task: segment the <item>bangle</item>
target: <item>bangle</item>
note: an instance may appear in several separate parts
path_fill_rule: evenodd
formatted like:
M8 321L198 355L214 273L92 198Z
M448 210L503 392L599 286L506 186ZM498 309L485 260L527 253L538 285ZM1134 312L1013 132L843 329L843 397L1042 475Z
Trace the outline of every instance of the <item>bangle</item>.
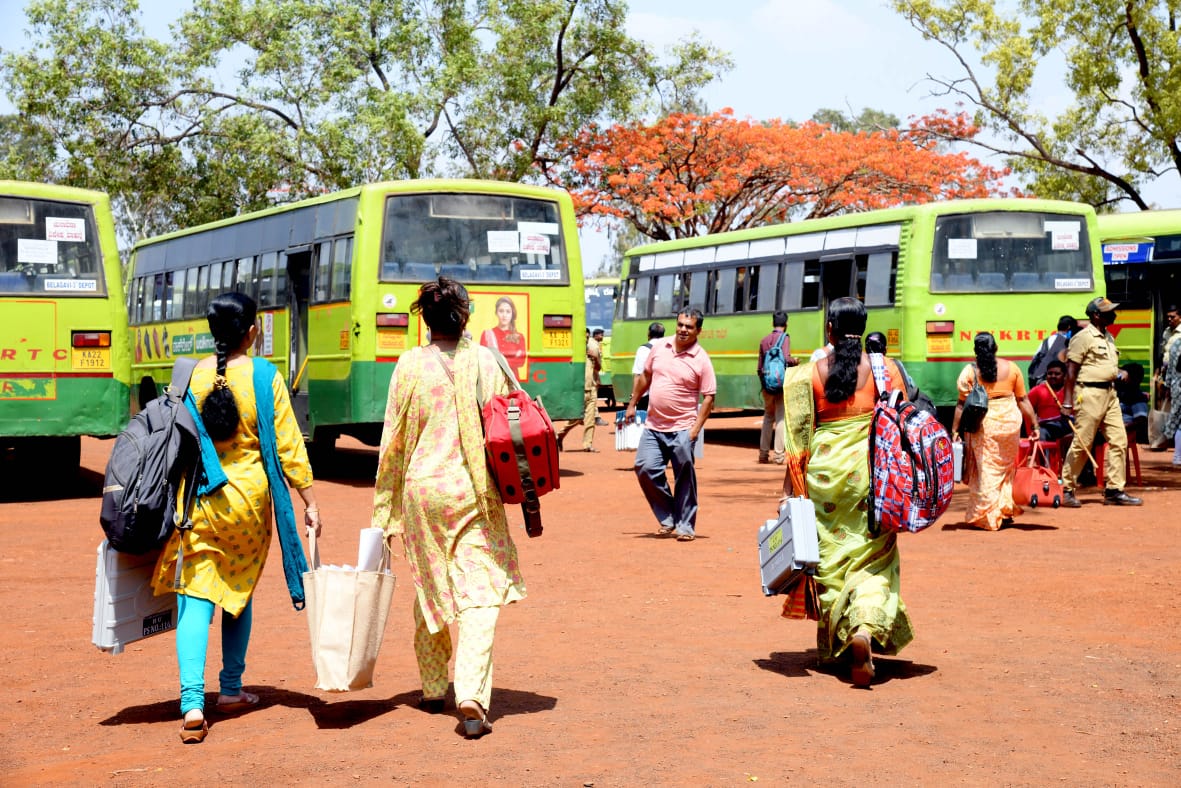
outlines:
M314 507L305 508L305 516L311 514L318 514L318 508Z

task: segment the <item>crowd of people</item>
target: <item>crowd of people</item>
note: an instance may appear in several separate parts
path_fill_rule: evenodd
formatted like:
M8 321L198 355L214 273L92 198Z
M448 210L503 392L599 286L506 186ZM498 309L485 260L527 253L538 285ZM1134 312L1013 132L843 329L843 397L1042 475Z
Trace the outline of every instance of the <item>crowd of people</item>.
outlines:
M425 710L443 712L453 655L455 701L467 737L489 733L493 643L500 607L525 598L525 584L501 497L486 464L479 402L510 391L495 353L511 350L518 339L512 302L497 304L498 326L476 343L467 330L471 303L464 285L443 276L424 284L411 308L429 327L429 343L403 353L390 379L370 524L384 531L391 552L402 546L413 587L414 644ZM206 313L217 352L196 364L188 401L201 431L202 472L190 529L176 531L162 551L154 575L155 591L179 595L176 641L184 743L201 742L209 732L204 713L204 672L209 629L216 606L222 608L222 664L217 710L231 714L253 708L259 697L241 689L251 625L251 600L271 543L272 508L283 553L301 551L288 486L303 500L305 527L321 533L310 464L282 377L267 361L248 357L258 332L255 302L235 292L213 299ZM867 312L857 298L836 298L827 307L825 345L805 364L791 356L786 312L773 313L771 332L760 341L757 369L764 405L758 462L783 464L782 498L804 495L813 501L821 553L814 584L820 662L845 664L853 685L866 688L874 679L873 653L895 654L915 637L901 593L898 534L873 527L868 516L870 422L879 393L869 354L886 354L886 336L866 332ZM1064 315L1025 376L1016 362L998 356L994 335L983 331L974 337L974 361L960 371L951 433L964 447L965 523L994 531L1023 513L1012 497L1021 435L1053 445L1061 461L1064 506L1079 507L1079 479L1097 435L1106 442L1103 503L1140 505L1124 488L1128 433L1147 421L1147 403L1139 391L1143 368L1120 366L1111 327L1118 305L1099 297L1086 304L1086 325ZM698 342L705 316L691 307L676 315L676 333L666 339L662 322L653 322L636 357L625 421L647 414L633 468L656 523L656 534L687 543L697 538L696 451L718 387L709 352ZM1160 384L1172 397L1165 431L1176 440L1174 465L1181 464L1181 316L1171 308ZM601 356L598 336L588 336L582 446L592 452ZM916 402L923 397L900 361L888 359L883 380ZM976 387L987 401L983 418L971 430L961 421ZM764 371L769 352L784 357L782 387L769 386ZM295 600L299 578L287 577Z

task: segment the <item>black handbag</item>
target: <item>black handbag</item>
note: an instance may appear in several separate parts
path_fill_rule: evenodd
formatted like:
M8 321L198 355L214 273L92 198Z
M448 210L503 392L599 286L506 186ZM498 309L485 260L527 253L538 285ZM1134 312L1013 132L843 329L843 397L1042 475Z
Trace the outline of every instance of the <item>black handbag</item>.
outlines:
M959 427L961 434L975 433L979 430L988 411L988 394L979 381L979 374L975 364L973 364L974 382L963 403Z

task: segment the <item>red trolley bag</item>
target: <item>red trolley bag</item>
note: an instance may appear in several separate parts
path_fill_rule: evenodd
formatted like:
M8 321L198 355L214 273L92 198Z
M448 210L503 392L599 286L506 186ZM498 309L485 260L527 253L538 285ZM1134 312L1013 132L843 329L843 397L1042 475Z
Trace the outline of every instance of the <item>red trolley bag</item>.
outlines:
M512 390L508 395L496 395L481 405L488 463L504 503L521 503L527 532L530 537L539 536L543 531L538 497L560 487L557 437L552 423L539 398L534 400L520 386L500 353L492 350Z
M1048 461L1045 451L1038 442L1034 441L1026 463L1017 468L1012 485L1013 500L1017 505L1035 507L1047 505L1057 508L1061 505L1064 489L1053 471L1047 467Z

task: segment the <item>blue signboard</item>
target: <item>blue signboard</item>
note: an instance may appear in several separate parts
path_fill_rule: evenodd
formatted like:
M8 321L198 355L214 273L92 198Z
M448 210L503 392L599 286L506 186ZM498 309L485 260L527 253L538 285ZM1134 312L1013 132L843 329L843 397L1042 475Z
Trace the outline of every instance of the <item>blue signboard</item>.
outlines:
M1104 265L1118 265L1148 262L1152 260L1153 242L1113 242L1103 244L1102 249Z

